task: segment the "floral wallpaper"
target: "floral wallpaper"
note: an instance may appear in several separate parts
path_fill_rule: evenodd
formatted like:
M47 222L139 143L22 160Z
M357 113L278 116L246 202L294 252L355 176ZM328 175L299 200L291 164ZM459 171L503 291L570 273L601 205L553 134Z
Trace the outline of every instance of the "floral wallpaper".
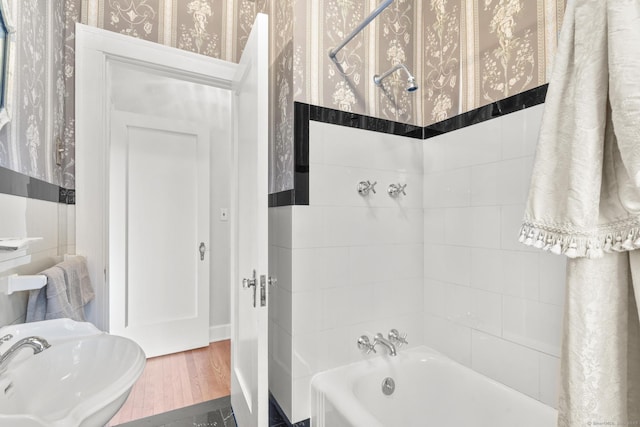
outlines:
M73 134L74 112L73 102L75 94L73 89L74 75L74 27L77 20L81 0L10 0L9 7L17 28L15 83L12 117L12 121L0 131L0 166L14 170L30 176L68 188L74 188L74 141ZM56 159L57 146L62 148L60 159Z
M99 21L100 27L108 30L135 37L157 42L161 42L160 34L164 29L163 25L164 11L164 0L98 0Z
M20 28L20 36L17 43L18 55L18 88L17 92L19 101L17 105L16 119L17 139L23 142L19 147L20 172L41 179L53 179L46 172L46 155L45 144L46 136L45 119L47 100L47 86L46 81L47 65L46 36L48 29L46 3L38 0L21 0L20 12L17 23Z
M294 3L295 21L293 59L295 65L293 70L295 100L321 106L398 121L417 124L422 120L416 113L417 97L405 90L407 77L399 72L393 74L383 82L383 87L379 88L373 83L373 76L385 72L398 63L403 63L419 78L415 65L418 30L415 23L416 0L396 0L351 41L342 48L337 56L341 71L328 56L328 52L342 42L373 10L379 2L343 0L320 0L316 2L306 2L299 0Z
M543 2L535 2L520 0L485 0L483 7L479 8L477 18L479 24L476 28L478 44L480 48L479 57L480 71L479 75L480 83L477 103L490 102L494 100L507 97L511 94L521 92L536 86L544 82L544 73L541 77L543 81L539 82L538 70L543 64L544 58L536 57L538 44L537 34L545 35L537 29L537 8L542 6ZM490 30L480 32L481 28Z
M380 22L376 36L378 47L375 52L377 59L375 63L375 74L381 74L398 64L404 64L416 76L418 71L415 67L415 51L417 35L414 30L415 14L414 2L409 0L397 0L379 16ZM417 94L406 90L407 84L407 76L401 72L395 72L384 80L381 88L375 90L374 104L370 106L371 110L379 109L379 116L393 121L417 124L420 120L415 113Z
M422 80L423 86L422 97L425 109L428 113L424 119L431 122L441 121L456 114L460 109L460 100L459 96L461 81L461 67L462 61L461 44L463 43L461 21L462 1L432 0L424 5L423 16L424 27L422 40L423 76Z
M566 0L396 0L365 29L341 50L338 57L343 73L328 57L329 50L341 42L380 2L346 0L10 0L16 11L19 30L15 119L0 132L0 165L70 188L75 187L74 24L78 22L221 59L238 62L256 14L261 12L270 14L271 80L270 189L275 192L293 188L293 102L298 101L418 125L427 125L546 83L553 61L557 38ZM406 91L406 76L400 71L393 74L378 88L372 78L399 63L405 64L418 80L419 91L411 93ZM59 144L62 148L60 165L56 165L56 148ZM47 46L46 37L55 39Z
M425 27L420 41L422 45L423 89L422 100L423 106L422 125L428 125L547 83L551 68L565 6L565 0L431 0L423 2L422 19Z

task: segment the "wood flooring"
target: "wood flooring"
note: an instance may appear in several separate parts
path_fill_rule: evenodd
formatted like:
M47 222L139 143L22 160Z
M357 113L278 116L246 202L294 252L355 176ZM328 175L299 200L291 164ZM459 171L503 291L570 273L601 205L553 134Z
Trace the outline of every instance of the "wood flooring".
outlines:
M127 422L230 395L230 340L212 343L207 347L148 359L143 373L133 388L127 400L123 406L106 427L114 426Z

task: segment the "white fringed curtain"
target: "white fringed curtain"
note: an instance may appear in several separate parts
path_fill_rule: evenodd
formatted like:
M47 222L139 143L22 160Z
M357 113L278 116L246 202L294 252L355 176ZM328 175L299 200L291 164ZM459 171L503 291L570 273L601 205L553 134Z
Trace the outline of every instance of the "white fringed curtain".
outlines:
M634 250L640 248L640 0L569 0L556 54L554 69L549 86L528 201L520 237L524 244L568 256L566 305L562 353L561 384L558 425L564 427L596 425L640 425L640 332L636 295L640 295L640 253Z

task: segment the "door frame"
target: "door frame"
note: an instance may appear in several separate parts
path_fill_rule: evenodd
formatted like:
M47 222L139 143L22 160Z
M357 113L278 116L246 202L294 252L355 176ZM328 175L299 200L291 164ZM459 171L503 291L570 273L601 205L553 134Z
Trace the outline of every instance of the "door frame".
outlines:
M76 252L87 257L89 273L97 297L87 308L87 319L103 331L109 331L108 248L108 182L106 178L108 169L109 109L107 68L110 61L132 64L151 69L158 73L183 80L229 90L233 89L240 67L236 64L173 48L82 24L76 24L76 142L76 200ZM180 61L175 61L176 56L180 56Z

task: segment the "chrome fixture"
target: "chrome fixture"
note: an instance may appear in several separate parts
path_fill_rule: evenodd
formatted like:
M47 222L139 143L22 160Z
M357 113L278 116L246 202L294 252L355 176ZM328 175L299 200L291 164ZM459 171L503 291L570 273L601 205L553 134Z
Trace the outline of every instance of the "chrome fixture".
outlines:
M404 344L408 344L407 340L406 339L407 334L406 333L401 335L398 331L397 329L391 329L389 332L388 337L389 341L390 341L399 347L400 347Z
M3 343L8 341L12 339L13 337L13 335L11 334L7 334L0 338L0 346Z
M388 377L383 380L382 385L382 390L383 394L388 396L394 393L395 389L395 381L390 377Z
M387 192L390 196L395 198L399 196L401 194L406 196L405 187L406 189L406 184L391 184L388 188Z
M397 354L396 348L394 344L390 341L385 338L384 337L381 333L377 333L374 338L373 345L372 343L374 350L376 345L380 344L387 348L388 352L390 356L396 356Z
M21 339L8 349L5 353L0 356L0 373L7 369L6 368L8 364L17 354L22 348L29 347L33 348L33 354L38 354L50 347L50 345L45 339L40 337L33 336Z
M395 72L400 69L404 70L408 77L407 81L408 85L405 89L409 92L415 92L418 88L415 77L410 73L407 67L403 64L399 63L381 75L374 75L373 79L375 84L378 86L382 86L382 80L383 80Z
M334 48L329 51L329 57L334 63L342 75L345 73L344 70L338 61L336 57L337 53L359 33L385 9L394 1L392 0L384 0L369 16L365 18L363 22L354 29L338 46Z
M357 345L359 349L367 354L372 353L370 352L376 353L375 346L374 344L371 344L370 339L365 335L363 335L359 337L357 341Z
M362 196L367 196L371 190L375 195L376 193L375 188L376 182L371 183L371 182L367 180L368 181L360 181L358 184L357 189L358 193Z

